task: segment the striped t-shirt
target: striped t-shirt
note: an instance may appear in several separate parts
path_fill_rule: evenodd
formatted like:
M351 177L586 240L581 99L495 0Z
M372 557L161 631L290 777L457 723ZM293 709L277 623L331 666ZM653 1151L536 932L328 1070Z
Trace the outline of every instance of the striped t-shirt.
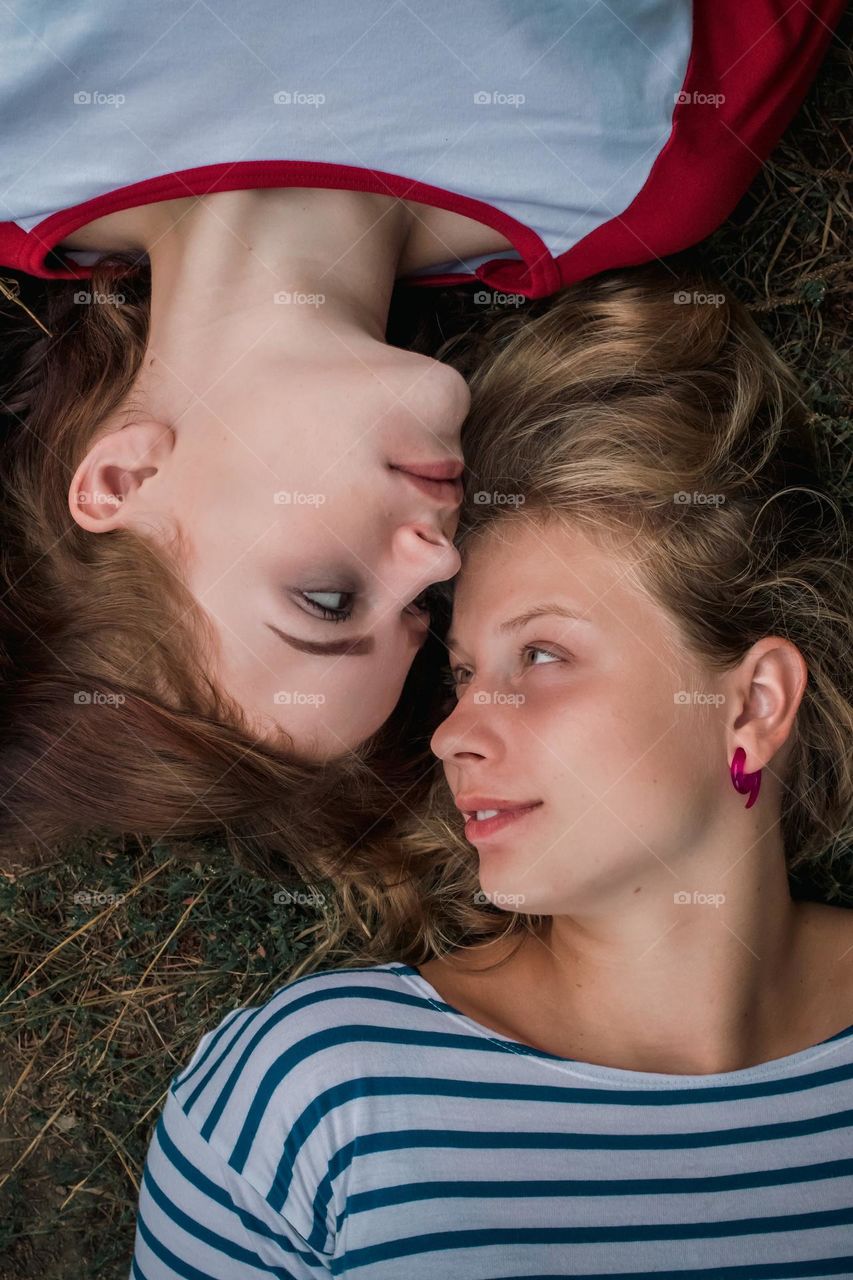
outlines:
M853 1027L797 1053L737 1071L697 1076L641 1072L588 1064L530 1048L478 1024L446 1003L413 966L396 963L356 970L316 973L284 986L262 1006L236 1009L203 1038L186 1068L174 1079L149 1149L140 1197L132 1280L252 1280L344 1276L365 1280L506 1280L517 1277L637 1277L754 1280L853 1275Z

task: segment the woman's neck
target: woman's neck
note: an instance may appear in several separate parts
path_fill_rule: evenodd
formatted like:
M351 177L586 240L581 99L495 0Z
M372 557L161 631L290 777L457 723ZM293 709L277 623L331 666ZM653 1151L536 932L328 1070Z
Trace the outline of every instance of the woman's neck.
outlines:
M265 219L269 218L274 202L267 199L270 195L282 197L275 230L278 244L282 243L284 229L290 234L293 223L292 214L301 197L330 208L340 215L343 207L376 209L375 217L385 224L383 231L395 229L395 220L402 211L408 228L404 243L398 247L394 275L399 278L434 265L512 249L512 242L489 226L452 211L432 206L369 193L310 188L276 188L238 193L219 193L261 197ZM93 220L70 233L58 246L61 250L145 252L158 237L184 219L194 207L220 198L214 197L185 197L117 211ZM311 228L315 243L319 242L320 230L319 226ZM342 227L348 224L348 216L344 213Z
M170 373L173 386L166 412L172 416L184 397L181 387L195 389L243 363L242 356L262 346L315 360L318 349L337 343L357 357L366 342L384 342L394 282L402 267L412 270L438 246L446 259L449 247L431 237L415 210L424 208L372 193L318 189L288 188L225 192L199 198L162 202L130 211L109 242L96 238L101 247L147 253L151 267L151 308L145 374L153 362L161 376Z
M592 920L566 916L552 917L541 935L527 934L516 950L506 943L467 948L419 967L424 975L449 1002L478 1021L520 1041L562 1057L626 1070L700 1076L733 1071L798 1052L853 1025L853 910L791 900L785 877L776 894L767 883L731 891L716 905L691 892L689 902L669 903L676 910L660 915L645 905Z
M286 328L294 315L296 338L307 322L346 322L382 341L398 262L411 229L408 214L402 206L368 193L293 188L226 192L179 204L177 209L151 205L141 242L150 259L152 276L151 341L171 345L209 327L212 317L226 315L243 330L241 342L244 347L261 340L273 324Z

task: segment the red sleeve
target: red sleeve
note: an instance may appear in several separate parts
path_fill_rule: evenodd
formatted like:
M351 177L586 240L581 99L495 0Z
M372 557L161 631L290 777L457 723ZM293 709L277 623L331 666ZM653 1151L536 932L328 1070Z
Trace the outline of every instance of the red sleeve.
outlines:
M675 106L672 131L645 184L626 211L600 226L558 258L563 286L606 269L636 264L677 252L702 240L722 223L741 198L801 104L825 54L846 5L839 0L694 0L692 51L681 92Z

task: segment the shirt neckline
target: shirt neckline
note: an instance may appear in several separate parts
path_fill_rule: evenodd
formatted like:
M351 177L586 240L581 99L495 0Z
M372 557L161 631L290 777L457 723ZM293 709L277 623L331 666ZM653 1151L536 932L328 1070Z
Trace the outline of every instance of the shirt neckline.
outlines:
M735 1071L695 1075L646 1072L595 1064L565 1057L534 1048L494 1030L463 1013L444 999L415 966L402 963L390 967L400 978L412 982L434 1007L459 1019L480 1034L522 1056L535 1058L602 1083L656 1089L696 1089L704 1086L745 1084L755 1080L793 1072L845 1045L846 1041L853 1038L853 1023L816 1044L790 1054Z
M537 232L512 216L483 201L385 171L327 162L292 160L261 160L214 164L162 174L103 194L48 216L27 232L22 270L37 274L46 268L45 257L51 253L59 256L70 278L85 271L56 246L82 226L110 213L141 205L222 191L276 187L311 187L364 191L403 199L458 213L501 233L519 255L520 261L496 257L482 264L470 275L450 276L458 283L475 278L500 286L514 282L519 292L531 297L545 296L562 286L560 267ZM432 281L430 276L406 276L413 282ZM446 278L438 273L435 279L441 282Z

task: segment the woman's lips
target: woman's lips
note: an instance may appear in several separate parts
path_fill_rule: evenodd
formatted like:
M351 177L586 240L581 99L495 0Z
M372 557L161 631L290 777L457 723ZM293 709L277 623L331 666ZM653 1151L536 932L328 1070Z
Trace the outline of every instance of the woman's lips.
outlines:
M513 807L500 807L494 817L479 819L475 816L467 816L464 830L465 836L472 844L476 844L499 833L512 825L521 821L542 805L540 801ZM477 810L486 812L499 806L483 804L476 806Z
M460 506L463 496L463 486L461 478L462 463L452 461L447 463L425 464L417 464L412 467L404 466L392 466L392 470L398 471L402 475L423 494L445 505Z

